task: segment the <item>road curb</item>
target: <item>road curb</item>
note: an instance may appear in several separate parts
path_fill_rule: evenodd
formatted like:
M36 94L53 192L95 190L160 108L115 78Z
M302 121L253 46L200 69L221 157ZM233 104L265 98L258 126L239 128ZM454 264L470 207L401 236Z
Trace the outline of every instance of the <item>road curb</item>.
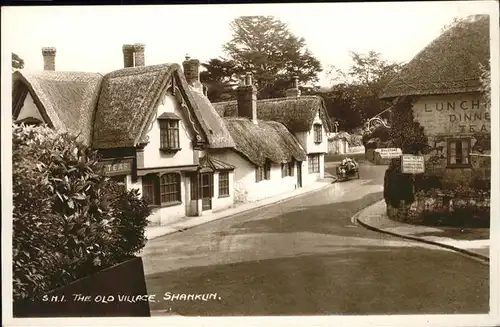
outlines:
M203 222L202 223L187 227L176 230L166 232L156 236L147 239L150 240L167 235L170 235L176 233L183 232L195 227L199 226L219 220L231 217L236 216L250 212L254 210L262 209L272 205L274 205L288 201L302 196L320 191L332 185L336 182L336 178L332 177L330 183L325 182L325 185L316 189L311 190L282 199L278 200L259 206L251 208L232 214L225 215L215 219Z
M362 226L367 229L382 233L401 238L411 240L436 246L448 249L459 253L475 260L486 265L489 265L490 259L489 257L472 251L470 251L446 244L441 243L424 239L418 237L400 234L388 231L375 227L364 222L358 218L365 211L372 206L376 205L381 201L377 201L377 202L363 209L358 212L352 217L352 221L354 221Z

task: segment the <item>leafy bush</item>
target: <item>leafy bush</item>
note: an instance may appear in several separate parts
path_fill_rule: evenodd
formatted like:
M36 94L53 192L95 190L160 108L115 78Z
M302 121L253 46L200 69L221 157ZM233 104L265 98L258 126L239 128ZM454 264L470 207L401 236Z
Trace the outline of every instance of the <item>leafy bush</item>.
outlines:
M77 141L75 137L67 134L59 134L44 126L35 127L13 124L13 281L14 299L39 296L44 292L67 284L77 279L118 263L132 256L145 245L144 230L150 213L148 207L138 196L137 191L126 191L104 176L97 153Z
M404 174L390 169L390 167L385 171L384 182L384 189L383 193L386 204L390 204L394 208L398 208L402 200L407 203L411 203L414 200L412 176L408 174Z
M394 147L401 148L404 154L414 154L425 153L429 148L427 135L426 137L423 127L416 121L414 119L412 107L413 107L412 103L413 99L407 98L400 101L394 106L390 132L390 137Z

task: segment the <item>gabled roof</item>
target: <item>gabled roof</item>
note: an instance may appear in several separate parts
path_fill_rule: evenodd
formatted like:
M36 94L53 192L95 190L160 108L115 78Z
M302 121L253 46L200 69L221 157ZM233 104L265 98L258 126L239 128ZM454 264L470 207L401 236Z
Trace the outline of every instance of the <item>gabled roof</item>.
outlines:
M208 146L211 148L233 148L235 144L222 118L218 114L208 98L196 89L190 86L189 88L193 97L193 98L199 109L202 117L206 124L208 129L207 133L208 141L209 141Z
M199 163L201 169L207 169L212 171L229 170L234 170L235 166L229 164L223 161L213 157L209 155L205 155L204 157L200 158Z
M317 112L318 112L327 132L331 130L330 125L330 120L323 99L318 96L301 96L299 97L294 97L280 98L257 100L257 116L258 120L275 121L282 123L291 131L295 133L309 131L312 127L313 122ZM213 104L215 108L221 117L233 117L237 116L237 101L229 101L225 102L219 102Z
M446 94L479 91L481 73L479 65L489 66L489 46L490 42L489 33L489 15L476 15L470 17L450 28L426 47L411 60L398 75L391 80L382 92L381 98L391 98L401 96L414 95Z
M94 115L94 109L96 105L103 76L97 73L73 72L54 71L28 72L17 71L13 73L13 120L16 120L21 110L24 100L29 92L40 111L40 113L48 125L59 130L71 133L75 135L79 135L79 139L85 144L90 145L92 134L92 127Z
M128 147L133 147L144 141L147 135L148 127L154 119L158 105L168 89L171 87L178 100L185 104L182 111L186 122L190 122L189 130L197 142L206 143L208 128L204 121L200 110L190 91L181 69L178 64L161 64L163 65L142 66L127 68L114 71L104 76L95 119L94 128L93 147L97 149Z
M239 153L255 165L261 166L268 160L272 162L279 163L291 162L292 160L301 161L306 161L306 153L294 135L281 123L272 121L265 121L259 120L257 125L247 118L233 117L227 117L223 119L235 143L234 150Z

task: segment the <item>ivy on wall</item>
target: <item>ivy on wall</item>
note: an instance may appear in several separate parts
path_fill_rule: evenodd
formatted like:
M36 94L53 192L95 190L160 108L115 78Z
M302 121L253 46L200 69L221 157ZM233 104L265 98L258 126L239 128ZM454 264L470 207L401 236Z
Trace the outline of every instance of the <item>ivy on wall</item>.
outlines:
M413 97L403 97L405 98L400 98L394 106L392 111L393 113L390 132L390 137L394 146L402 149L403 153L408 154L414 154L416 155L425 153L429 151L428 139L424 133L424 128L419 123L414 120L413 112L412 108Z

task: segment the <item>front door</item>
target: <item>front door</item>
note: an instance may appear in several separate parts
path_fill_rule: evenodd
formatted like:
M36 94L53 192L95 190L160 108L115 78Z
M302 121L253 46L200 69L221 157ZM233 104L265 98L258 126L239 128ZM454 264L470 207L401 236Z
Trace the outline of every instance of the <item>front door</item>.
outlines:
M298 161L300 162L297 162L297 187L302 187L302 162Z
M212 208L213 185L213 173L202 173L201 176L201 190L202 206L202 210L211 210Z

